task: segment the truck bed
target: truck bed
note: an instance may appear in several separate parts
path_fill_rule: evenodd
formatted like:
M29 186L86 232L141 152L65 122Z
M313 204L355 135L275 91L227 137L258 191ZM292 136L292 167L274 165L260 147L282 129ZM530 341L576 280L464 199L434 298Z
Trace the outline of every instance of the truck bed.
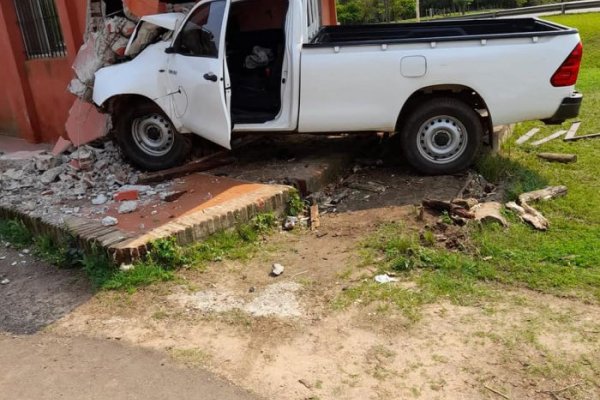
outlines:
M418 23L409 23L329 26L322 27L310 43L305 44L306 47L323 47L328 46L385 44L439 41L472 40L503 38L511 38L556 35L577 33L577 30L534 18L517 18L511 19L456 20L450 21L437 21Z

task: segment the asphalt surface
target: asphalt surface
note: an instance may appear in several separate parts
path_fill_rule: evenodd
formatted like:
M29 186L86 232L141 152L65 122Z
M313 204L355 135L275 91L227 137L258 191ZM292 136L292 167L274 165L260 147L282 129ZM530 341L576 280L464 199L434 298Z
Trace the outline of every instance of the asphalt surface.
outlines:
M90 400L94 399L129 400L177 399L226 400L259 400L255 396L240 389L208 372L198 368L189 368L172 360L168 353L160 353L122 344L114 340L55 336L46 332L45 328L91 298L94 294L86 278L80 270L62 270L36 259L31 253L8 248L0 244L0 400Z

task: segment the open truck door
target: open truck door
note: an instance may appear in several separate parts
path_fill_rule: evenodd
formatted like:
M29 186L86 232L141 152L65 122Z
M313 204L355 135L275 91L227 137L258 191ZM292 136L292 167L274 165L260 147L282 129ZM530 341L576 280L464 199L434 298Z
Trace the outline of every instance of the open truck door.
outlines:
M229 9L231 0L214 0L200 3L190 13L177 32L172 46L165 51L169 54L168 67L168 81L174 115L186 129L195 133L210 141L230 149L231 134L230 93L229 77L225 63L225 34Z

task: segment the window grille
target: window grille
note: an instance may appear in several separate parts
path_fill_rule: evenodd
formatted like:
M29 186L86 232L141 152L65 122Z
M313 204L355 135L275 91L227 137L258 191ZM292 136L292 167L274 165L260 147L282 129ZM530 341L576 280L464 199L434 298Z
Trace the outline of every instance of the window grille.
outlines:
M16 11L25 49L26 57L32 59L62 57L66 56L66 48L61 29L59 17L55 5L54 0L14 0Z

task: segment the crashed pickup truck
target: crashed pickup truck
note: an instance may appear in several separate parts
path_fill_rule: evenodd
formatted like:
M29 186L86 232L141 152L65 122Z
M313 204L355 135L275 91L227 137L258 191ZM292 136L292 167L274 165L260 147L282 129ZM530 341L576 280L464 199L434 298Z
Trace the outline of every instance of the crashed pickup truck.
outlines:
M191 150L191 133L226 148L230 148L233 134L254 132L278 134L289 132L311 133L396 132L400 153L413 167L426 174L452 173L466 168L474 161L486 136L491 134L493 126L537 119L550 123L559 123L578 114L582 95L574 91L583 52L578 32L574 29L533 18L344 26L321 26L319 0L206 0L200 2L186 15L176 13L156 15L144 18L169 32L129 61L101 69L96 73L93 100L103 112L111 113L117 137L126 156L135 164L147 170L164 169L183 162Z

